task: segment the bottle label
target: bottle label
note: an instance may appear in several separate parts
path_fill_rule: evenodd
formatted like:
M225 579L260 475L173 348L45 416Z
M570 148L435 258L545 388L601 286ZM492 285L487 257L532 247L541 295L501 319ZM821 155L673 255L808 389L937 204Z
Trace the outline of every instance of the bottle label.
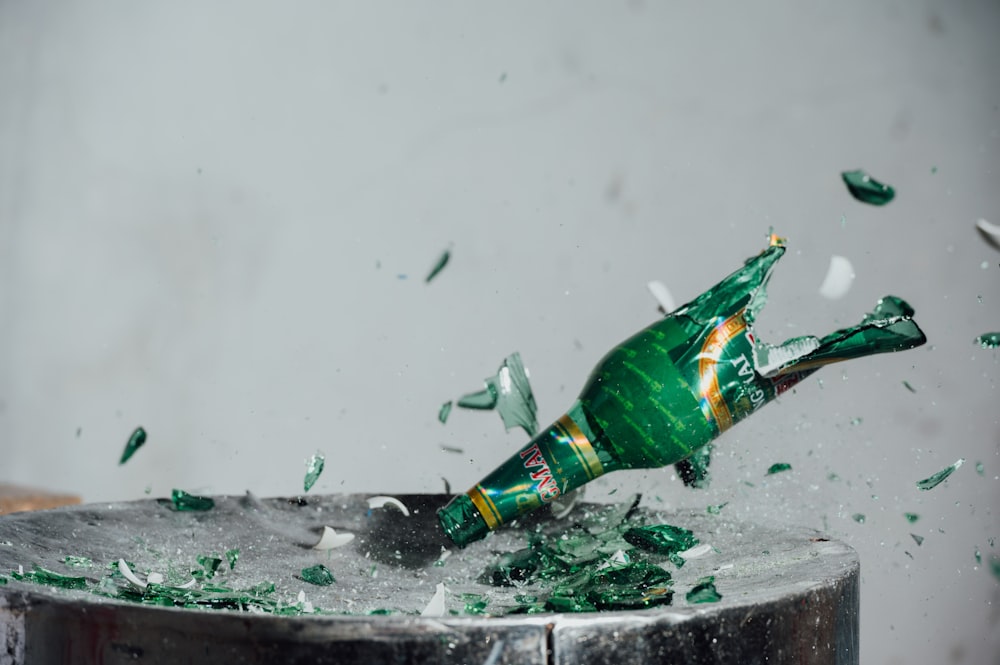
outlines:
M466 493L491 530L525 512L535 509L556 499L563 494L603 474L606 470L592 444L569 415L565 415L535 438L519 452Z
M770 383L759 377L753 363L753 336L747 328L743 309L727 318L719 317L718 321L705 338L697 355L697 376L692 385L697 387L696 391L703 414L719 433L727 430L740 420L755 411L773 397L775 392Z

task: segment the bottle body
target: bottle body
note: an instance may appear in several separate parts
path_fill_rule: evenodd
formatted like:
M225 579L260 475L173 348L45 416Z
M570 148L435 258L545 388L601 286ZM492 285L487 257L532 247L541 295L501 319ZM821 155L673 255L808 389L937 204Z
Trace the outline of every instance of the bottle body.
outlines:
M885 296L859 325L833 332L821 339L809 336L795 338L776 346L756 340L751 326L765 300L764 289L774 265L785 251L780 239L772 235L770 246L705 293L616 346L596 366L576 401L564 415L466 493L455 498L437 513L444 531L460 547L522 514L537 508L607 472L631 468L654 468L683 461L734 425L825 364L877 353L902 350L921 345L927 340L912 318L913 309L898 297Z

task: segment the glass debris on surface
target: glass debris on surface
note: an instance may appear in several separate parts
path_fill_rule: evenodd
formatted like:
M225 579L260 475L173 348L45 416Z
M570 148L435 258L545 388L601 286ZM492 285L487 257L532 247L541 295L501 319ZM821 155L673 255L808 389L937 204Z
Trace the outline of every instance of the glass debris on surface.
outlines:
M452 409L453 402L449 400L443 404L441 406L438 413L438 419L442 424L446 423Z
M92 560L87 557L68 555L64 557L63 561L67 566L74 567L90 568L93 564Z
M215 504L213 499L209 497L204 497L191 494L183 490L177 489L173 489L171 495L171 500L173 508L178 511L204 511L211 510Z
M791 464L787 463L775 463L770 466L767 471L767 475L772 475L783 472L791 470L792 468Z
M16 580L21 581L28 581L47 586L65 589L85 589L87 586L87 580L83 577L64 575L44 568L34 563L31 571L23 572L12 572L11 577Z
M699 579L697 584L690 590L686 593L686 601L690 604L714 603L720 601L722 597L718 592L714 584L715 580L714 576L707 576Z
M485 379L486 389L463 396L457 403L459 407L484 410L496 409L500 415L506 430L519 425L530 436L534 436L538 429L536 414L537 408L526 371L521 360L519 353L515 352L504 360L496 375Z
M319 586L328 586L336 582L334 575L327 567L322 564L318 564L313 566L302 569L301 574L301 578L308 583Z
M325 457L322 452L318 451L308 459L306 463L306 472L303 483L304 491L307 492L314 486L323 471L325 463Z
M446 615L446 588L444 583L438 583L434 594L426 606L421 612L421 616L434 617L440 617Z
M989 332L981 335L974 340L974 343L984 349L996 349L1000 348L1000 332Z
M147 438L147 434L143 427L137 427L130 436L126 444L120 459L119 465L125 464L145 443Z
M873 205L880 206L887 204L894 198L895 192L893 188L877 181L863 170L843 171L841 176L850 193L856 200Z
M819 292L822 297L832 300L840 299L848 293L855 278L855 273L851 262L843 256L833 255L830 260L829 266L825 277L820 287Z
M964 458L960 458L953 464L925 479L921 480L916 483L917 487L922 490L930 490L936 487L944 481L956 470L961 467L964 462Z
M447 265L450 259L450 250L445 249L442 253L428 274L425 279L425 283L430 283Z

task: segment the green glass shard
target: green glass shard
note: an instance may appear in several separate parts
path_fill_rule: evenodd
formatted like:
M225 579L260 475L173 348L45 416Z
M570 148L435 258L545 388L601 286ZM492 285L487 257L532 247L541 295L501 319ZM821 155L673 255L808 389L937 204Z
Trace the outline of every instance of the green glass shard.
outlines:
M145 444L147 437L146 431L141 427L137 427L133 432L129 438L119 461L119 465L125 464L134 454L137 450Z
M477 615L485 614L485 609L489 602L488 598L479 594L471 593L463 593L461 597L465 604L464 607L464 613L468 614Z
M873 205L880 206L887 204L894 198L895 192L893 188L877 181L864 171L859 169L851 171L842 172L841 176L850 193L856 200Z
M725 502L718 505L710 505L706 507L706 512L710 514L716 515L720 514L722 510L729 502Z
M93 563L91 559L86 557L67 555L63 561L67 566L88 568L92 567Z
M906 389L913 393L917 392L909 382L903 379L902 383Z
M222 559L217 557L206 555L200 555L196 557L197 562L202 566L208 579L212 579L222 563Z
M709 467L713 448L713 444L709 443L695 451L690 457L675 464L675 469L685 486L701 489L709 487Z
M979 546L975 546L974 553L974 558L977 564L981 564L982 562L982 558L981 553L978 547Z
M905 519L911 524L915 523L919 520L920 516L916 513L906 512L904 515Z
M23 573L10 573L15 580L31 582L47 586L65 589L85 589L87 586L87 580L83 577L69 576L48 570L34 563L31 571Z
M7 584L8 582L8 580L6 576L0 575L0 584Z
M697 584L690 590L686 593L686 599L689 604L698 604L719 602L723 596L717 592L714 582L714 576L707 576L699 579Z
M322 452L318 451L307 460L307 468L304 480L304 491L308 492L316 482L324 469L325 457Z
M974 343L985 349L996 349L1000 348L1000 332L992 332L988 333L985 333L974 340Z
M430 283L446 266L450 259L450 250L445 250L440 256L425 279L425 283Z
M991 554L989 562L991 572L996 579L1000 581L1000 557Z
M977 462L976 467L976 471L978 475L983 476L984 474L985 468L983 463L981 462Z
M767 471L767 475L771 475L786 471L793 469L789 463L774 463L769 467Z
M912 534L910 534L912 538L918 546L921 546L923 541L924 541L924 537L916 534L910 533Z
M861 513L856 513L852 515L852 519L856 522L860 524L864 524L866 520L866 516Z
M225 554L230 570L233 570L238 560L240 553L239 549L234 548L226 551Z
M318 564L313 566L302 569L301 574L301 578L308 583L320 586L329 586L336 582L333 574L325 565Z
M173 489L171 496L172 505L176 511L207 511L214 508L214 500L209 497L196 496L179 489Z
M667 555L681 552L697 545L699 541L690 530L667 524L646 526L630 528L624 532L623 537L625 541L641 549Z
M936 487L945 480L965 462L964 458L961 458L953 464L925 479L921 480L916 483L917 487L922 490L930 490Z
M484 379L486 386L484 390L463 396L457 403L459 407L486 410L497 409L507 431L516 426L522 427L530 436L534 436L538 429L536 414L537 408L527 375L519 354L515 352L506 358L495 376Z
M446 423L452 409L453 402L449 400L442 405L439 410L438 415L438 419L442 424Z

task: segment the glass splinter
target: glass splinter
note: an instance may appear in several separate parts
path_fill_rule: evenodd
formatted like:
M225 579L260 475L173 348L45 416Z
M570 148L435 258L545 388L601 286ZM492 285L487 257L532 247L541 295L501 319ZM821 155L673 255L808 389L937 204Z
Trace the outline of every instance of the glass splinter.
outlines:
M123 465L133 456L135 452L145 444L147 437L146 431L141 427L137 427L133 432L129 438L119 461L119 465Z
M301 578L308 583L320 586L329 586L336 582L333 574L328 568L321 564L318 564L313 566L302 569L301 574Z
M214 500L209 497L196 496L179 489L173 489L171 496L172 505L176 511L206 511L214 508Z
M906 389L913 393L917 392L909 382L903 379L902 383Z
M234 569L239 557L240 550L235 548L226 551L225 554L230 570Z
M92 567L93 561L89 558L85 557L68 555L64 558L63 562L67 565L73 567L81 567L88 568Z
M666 524L630 528L624 532L623 537L626 542L642 549L661 554L672 554L688 550L698 544L698 540L691 531L682 527L678 527Z
M856 170L843 172L841 176L850 193L856 200L873 205L882 206L893 200L895 193L893 188L877 181L864 171L860 169Z
M539 428L536 417L537 407L526 372L519 354L515 352L505 359L495 376L485 379L486 386L484 390L465 395L457 403L459 407L485 410L496 409L500 415L506 429L518 426L522 427L530 436L534 436Z
M445 268L450 258L450 250L445 250L440 256L425 279L425 283L429 283Z
M911 536L918 546L921 546L923 541L924 541L924 537L916 534L910 533Z
M439 410L438 415L438 419L442 424L446 423L452 409L453 402L449 400L442 405Z
M322 452L318 451L314 455L307 460L307 470L304 479L304 491L308 492L316 482L324 469L325 457Z
M793 469L789 463L775 463L770 466L767 471L767 475L771 475L786 471Z
M860 524L864 524L866 520L866 516L861 513L856 513L851 516L853 520Z
M917 487L922 490L930 490L936 487L945 480L965 462L964 458L961 458L953 464L925 479L921 480L916 483Z
M907 521L912 524L918 521L920 516L915 513L906 512L908 513L904 513L904 516Z
M1000 348L1000 332L990 332L979 336L974 341L979 347L986 349L996 349Z
M686 599L689 604L713 603L721 600L722 595L718 593L714 584L714 576L707 576L698 580L697 585L692 588L686 595Z
M11 576L18 581L27 581L36 583L42 585L67 589L85 589L87 585L86 578L80 577L63 575L57 572L51 571L34 564L31 571L23 573L12 573Z

